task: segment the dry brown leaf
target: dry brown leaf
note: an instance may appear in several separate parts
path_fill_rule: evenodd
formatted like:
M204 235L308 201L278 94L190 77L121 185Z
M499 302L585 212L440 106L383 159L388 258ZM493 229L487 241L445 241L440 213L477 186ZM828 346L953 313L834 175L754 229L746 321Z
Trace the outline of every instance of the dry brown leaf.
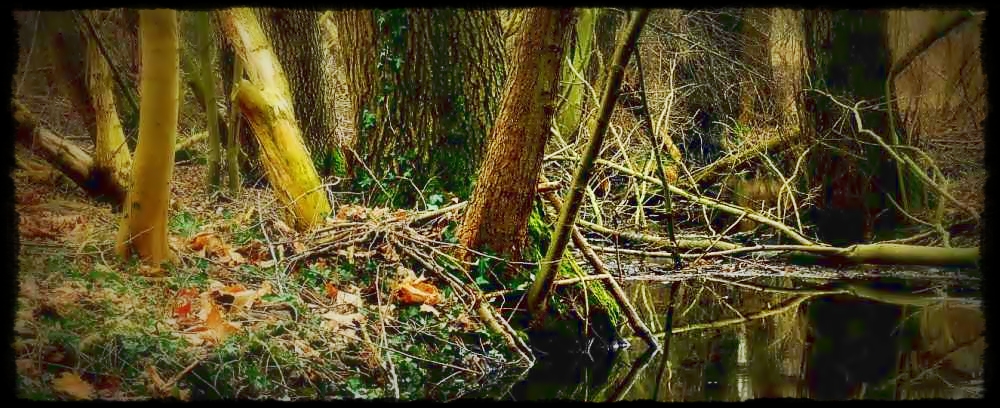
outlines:
M325 292L328 298L333 299L331 300L336 300L339 291L336 287L336 286L329 282L325 282L324 285Z
M258 297L262 297L266 295L271 294L273 290L271 283L269 281L265 281L258 290L258 294L257 292Z
M398 262L401 259L400 256L393 245L385 244L379 249L384 259L389 262L392 263Z
M259 240L253 240L251 242L236 250L245 260L247 262L261 266L262 263L270 259L269 249Z
M75 399L92 399L94 394L94 390L93 386L82 379L79 375L68 371L62 373L60 377L54 380L52 384L54 390L65 394Z
M355 205L345 205L338 210L335 218L341 220L357 221L361 221L367 218L368 216L366 209L363 207Z
M158 265L150 265L144 264L140 265L139 272L140 275L148 277L163 277L166 275L166 271L162 267Z
M239 327L235 324L224 320L220 309L213 304L204 325L208 329L205 333L209 337L205 340L211 340L216 344L220 343L226 339L231 334L239 330Z
M397 299L403 304L426 304L433 305L438 304L441 300L441 295L436 287L428 283L418 280L412 281L405 281L398 286L395 293Z
M300 339L296 339L292 341L293 348L299 356L307 358L314 357L318 357L319 353L309 345L306 341Z
M346 304L355 306L355 307L360 309L363 304L362 298L358 295L342 290L338 290L336 295L335 302L338 305Z

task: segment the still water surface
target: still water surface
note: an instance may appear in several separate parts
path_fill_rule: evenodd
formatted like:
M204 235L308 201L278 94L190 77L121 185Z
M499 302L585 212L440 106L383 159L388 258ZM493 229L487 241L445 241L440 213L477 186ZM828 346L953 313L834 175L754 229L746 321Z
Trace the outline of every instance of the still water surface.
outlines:
M498 389L496 397L511 400L559 399L596 402L626 400L689 401L738 401L756 398L805 398L821 400L869 399L981 398L985 323L979 303L978 279L960 278L952 271L885 269L877 279L844 281L782 277L750 278L733 274L724 278L687 278L675 312L674 331L666 365L662 353L651 353L641 339L630 338L631 347L611 353L592 346L589 355L573 352L545 354L525 375ZM641 316L654 332L663 332L663 317L670 299L670 283L635 279L622 282ZM848 284L881 290L886 299L876 300L843 294L812 296L781 293L781 289L802 290L843 287ZM707 324L757 317L770 311L780 312L745 322L706 328ZM851 270L818 271L850 276ZM869 271L853 271L857 276L873 274ZM913 279L933 273L934 279Z

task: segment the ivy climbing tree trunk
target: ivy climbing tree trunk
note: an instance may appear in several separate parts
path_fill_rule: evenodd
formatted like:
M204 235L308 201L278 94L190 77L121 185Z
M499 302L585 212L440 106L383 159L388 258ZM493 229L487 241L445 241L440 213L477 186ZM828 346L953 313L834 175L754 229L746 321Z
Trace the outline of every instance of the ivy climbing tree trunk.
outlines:
M499 16L492 10L438 9L399 9L384 11L360 10L335 11L331 14L340 44L338 48L352 104L356 142L354 146L360 157L378 177L392 174L409 178L421 189L437 187L467 198L496 109L504 76L502 27ZM414 191L397 197L397 206L416 203Z
M257 10L260 22L288 78L293 98L294 112L310 154L320 173L325 175L345 173L345 162L335 137L336 128L332 73L327 70L325 65L331 57L328 48L323 44L320 29L320 12L311 10L267 8Z
M165 261L173 262L177 259L168 246L167 233L167 216L178 121L179 47L177 12L172 9L140 10L140 45L142 54L139 139L136 150L131 182L115 249L121 257L126 257L134 253L148 264L156 266Z
M527 11L511 60L512 66L502 102L473 194L459 232L459 242L470 249L487 250L513 261L519 261L526 240L527 226L552 118L555 112L565 34L571 29L572 11L567 9L535 8Z

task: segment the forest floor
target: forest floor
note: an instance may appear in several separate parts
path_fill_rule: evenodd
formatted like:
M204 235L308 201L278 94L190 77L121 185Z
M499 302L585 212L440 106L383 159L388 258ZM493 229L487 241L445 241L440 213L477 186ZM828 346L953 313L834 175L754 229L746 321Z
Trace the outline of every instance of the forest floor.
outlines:
M96 203L56 171L34 162L33 169L13 171L20 224L19 285L14 341L19 397L32 399L261 398L273 399L324 398L455 398L498 376L493 374L513 360L502 341L498 340L446 284L417 275L399 255L380 248L367 248L368 242L342 248L337 254L315 257L286 272L287 258L304 250L302 242L283 238L292 234L274 215L276 208L267 189L244 188L239 197L214 198L204 191L204 165L192 164L175 166L169 226L171 246L182 262L164 271L140 267L134 262L119 261L113 250L119 217L109 204ZM343 204L337 218L374 218L379 211Z

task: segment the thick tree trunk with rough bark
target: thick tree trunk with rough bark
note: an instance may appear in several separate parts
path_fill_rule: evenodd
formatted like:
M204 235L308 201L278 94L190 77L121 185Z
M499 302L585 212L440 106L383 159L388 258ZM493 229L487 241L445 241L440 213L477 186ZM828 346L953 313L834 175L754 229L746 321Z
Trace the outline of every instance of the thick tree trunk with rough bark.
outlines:
M140 10L140 44L142 55L139 140L136 150L131 184L124 210L124 216L119 231L116 250L120 256L125 257L135 253L147 264L156 266L165 261L173 262L177 259L168 246L167 233L167 217L178 121L179 61L178 13L173 10Z
M326 61L331 58L328 48L323 44L320 29L320 12L311 10L281 9L270 8L257 10L259 20L288 78L293 98L294 112L310 154L320 173L327 174L343 171L343 161L335 135L336 128L332 74L326 71Z
M526 238L528 217L530 213L552 117L555 113L565 34L571 29L572 10L537 8L528 11L511 59L512 64L503 99L473 194L459 233L459 241L468 248L491 251L512 261L519 261Z
M436 9L398 9L389 11L348 10L331 13L339 42L338 48L348 90L352 97L353 125L356 136L355 150L377 177L389 174L404 175L410 169L414 184L423 188L429 182L464 198L471 190L470 185L494 117L504 76L501 20L493 10Z

